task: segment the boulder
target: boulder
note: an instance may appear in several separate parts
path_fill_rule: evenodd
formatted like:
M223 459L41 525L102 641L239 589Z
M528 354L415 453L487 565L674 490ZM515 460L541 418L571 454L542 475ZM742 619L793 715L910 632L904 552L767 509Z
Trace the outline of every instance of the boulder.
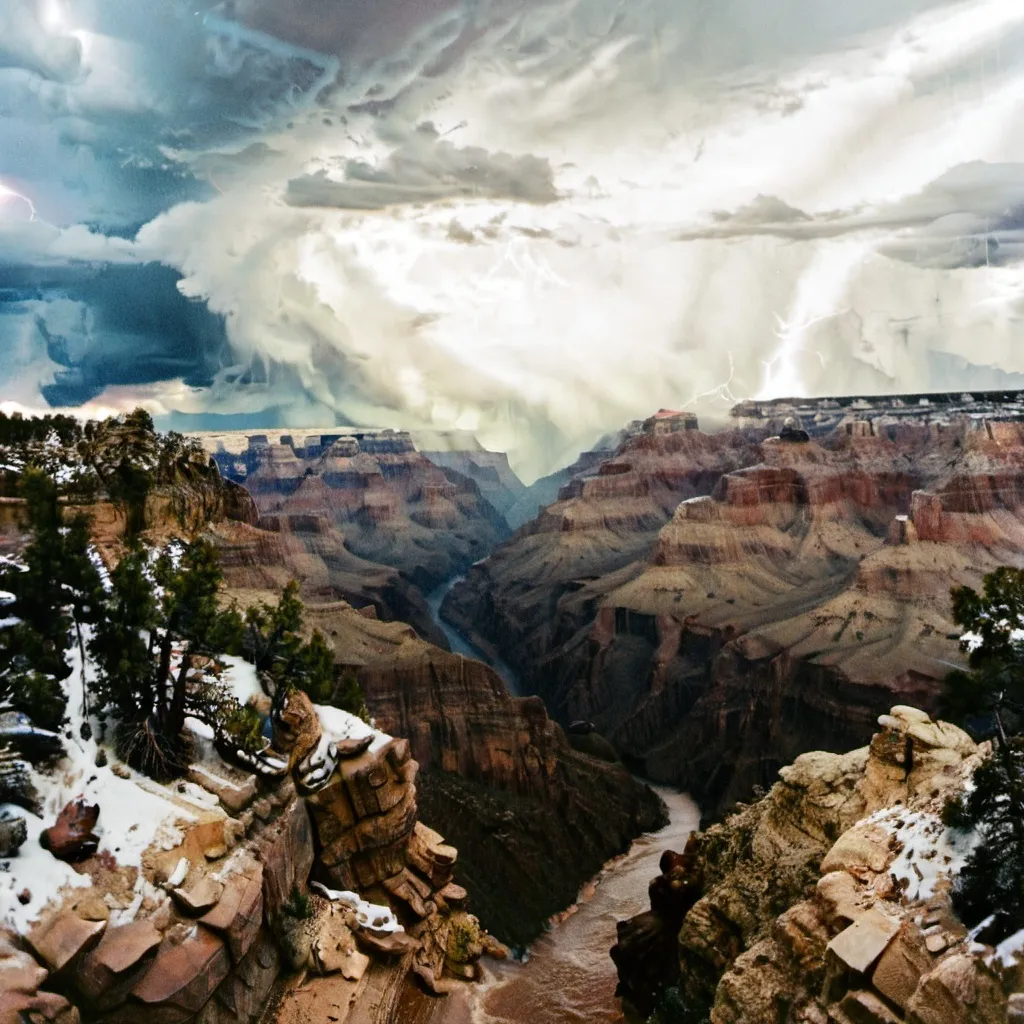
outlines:
M190 780L218 797L225 810L232 814L241 813L257 796L257 777L253 774L247 773L223 763L198 762L191 765L188 775Z
M78 1009L63 996L52 992L38 992L30 994L14 991L0 991L0 1024L70 1024L80 1024L81 1019Z
M147 918L120 927L108 928L97 946L87 954L75 972L75 986L84 998L97 1010L107 1009L124 1001L146 967L151 955L161 943L161 934Z
M872 984L883 996L902 1010L906 1008L917 987L921 977L932 967L932 959L926 948L924 938L917 927L910 921L904 921L899 931L885 950L871 976Z
M70 910L63 910L43 919L28 932L27 941L40 959L53 971L60 971L76 957L96 944L107 926L105 921L85 921Z
M234 873L226 880L221 898L213 908L200 919L202 923L224 937L228 944L233 960L237 963L247 955L259 932L263 916L263 867L259 864L254 864L246 870Z
M965 953L957 953L941 961L923 978L907 1006L907 1021L911 1024L1002 1024L1006 1019L1007 998L996 979L978 959Z
M33 993L41 986L48 976L48 971L44 968L27 952L19 948L13 937L9 938L0 933L0 992L12 992Z
M133 997L146 1005L146 1009L138 1012L137 1019L158 1024L181 1024L202 1008L230 972L230 958L224 941L202 925L198 925L189 938L175 946L165 940L145 975L132 989Z
M880 824L868 821L858 824L844 833L831 848L821 863L822 874L838 871L844 871L854 876L865 880L886 870L893 856L890 846L890 833Z
M357 949L355 938L346 923L346 915L342 907L332 905L327 913L322 916L319 929L313 942L311 951L314 962L320 972L325 974L340 973L347 979L353 981L360 980L368 967L370 962L369 958Z
M901 1020L875 993L868 991L854 991L846 995L840 1005L840 1009L845 1015L850 1024L902 1024Z
M66 805L59 814L55 823L40 834L40 844L57 858L71 862L85 859L96 852L98 845L98 837L91 831L95 828L100 812L99 806L87 804L83 798L77 798Z
M829 942L827 949L850 969L859 973L866 973L881 956L900 929L900 921L872 907L858 917L856 921Z
M224 890L223 884L213 878L208 874L204 873L188 887L180 887L172 889L172 894L184 911L191 915L204 914L216 905L220 899Z

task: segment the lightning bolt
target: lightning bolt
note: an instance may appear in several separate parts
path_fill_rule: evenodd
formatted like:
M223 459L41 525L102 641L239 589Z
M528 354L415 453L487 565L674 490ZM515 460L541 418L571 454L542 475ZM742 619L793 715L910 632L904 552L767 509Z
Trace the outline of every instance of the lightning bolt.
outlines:
M0 202L10 199L19 200L23 202L28 206L30 213L29 221L35 221L37 212L33 202L30 198L10 188L0 181Z
M729 365L729 376L725 381L704 392L696 393L689 398L683 407L687 408L704 398L714 398L735 406L740 400L733 392L731 387L735 374L735 368L733 354L730 349L727 353Z

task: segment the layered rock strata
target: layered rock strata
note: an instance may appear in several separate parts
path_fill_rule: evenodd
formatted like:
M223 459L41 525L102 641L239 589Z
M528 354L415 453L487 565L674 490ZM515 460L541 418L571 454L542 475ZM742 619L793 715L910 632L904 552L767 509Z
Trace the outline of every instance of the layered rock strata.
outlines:
M504 940L522 945L535 936L548 918L574 901L581 885L608 859L624 851L636 836L662 824L661 802L618 765L573 751L538 699L510 699L500 678L482 663L451 654L427 642L405 623L382 621L373 606L356 609L344 600L316 600L309 576L303 587L306 626L320 630L334 648L338 678L352 673L362 687L375 721L392 735L408 739L414 759L423 767L417 789L425 816L464 852L456 874L471 893L472 905L486 925ZM229 595L242 604L274 600L300 560L251 528L222 523L209 531L220 546ZM262 541L257 549L242 546L256 537Z
M333 529L338 542L359 558L393 568L425 591L431 589L482 556L507 534L507 526L499 511L484 498L476 482L468 476L433 463L416 450L409 434L387 432L373 435L346 435L312 451L294 446L294 442L252 438L242 458L244 470L240 472L239 457L216 453L225 477L244 484L262 514L262 526L298 537L316 555L327 525ZM496 485L505 488L509 482L491 466Z
M683 854L665 854L662 875L651 884L651 911L621 924L613 956L619 968L622 996L646 1013L666 988L675 988L691 1010L709 1007L711 1024L899 1024L962 1024L1006 1021L1012 995L1024 982L1014 957L994 957L994 951L972 942L950 907L949 886L970 847L970 838L945 829L940 816L947 797L961 791L986 752L959 729L902 705L882 717L869 747L847 754L809 753L784 769L769 795L702 833L692 835Z
M963 661L950 616L949 587L979 584L983 573L1001 564L1024 564L1024 449L1021 424L959 422L949 426L905 424L878 433L853 421L820 442L777 438L754 442L741 433L707 436L692 432L634 438L594 474L565 489L559 501L469 573L442 610L447 617L499 650L561 721L589 720L649 777L689 789L711 816L773 778L779 767L813 745L839 750L867 740L876 714L898 699L931 708L941 679Z

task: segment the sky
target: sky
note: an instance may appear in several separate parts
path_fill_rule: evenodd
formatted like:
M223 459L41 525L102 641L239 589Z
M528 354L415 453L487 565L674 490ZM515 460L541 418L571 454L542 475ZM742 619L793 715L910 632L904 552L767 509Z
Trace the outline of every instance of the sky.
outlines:
M145 405L165 424L183 428L349 424L472 430L529 479L566 462L600 435L662 407L693 408L711 424L742 398L1024 386L1024 4L998 0L464 0L4 0L0 15L0 399L11 409L73 408L96 414Z

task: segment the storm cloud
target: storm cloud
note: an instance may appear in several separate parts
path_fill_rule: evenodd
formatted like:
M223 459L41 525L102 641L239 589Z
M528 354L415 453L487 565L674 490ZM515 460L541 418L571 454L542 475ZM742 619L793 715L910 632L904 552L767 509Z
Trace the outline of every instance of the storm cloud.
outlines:
M340 4L329 0L9 0L0 13L0 183L0 343L6 350L2 396L24 403L96 408L142 400L169 422L197 424L210 414L298 423L330 418L371 425L473 429L490 445L508 449L526 476L543 471L597 436L659 405L697 404L701 413L723 416L731 401L760 394L1001 386L1024 371L1024 144L1015 130L1024 106L1024 9L1013 0L868 0L843 6L823 0L641 0L625 6L615 0L383 0Z

